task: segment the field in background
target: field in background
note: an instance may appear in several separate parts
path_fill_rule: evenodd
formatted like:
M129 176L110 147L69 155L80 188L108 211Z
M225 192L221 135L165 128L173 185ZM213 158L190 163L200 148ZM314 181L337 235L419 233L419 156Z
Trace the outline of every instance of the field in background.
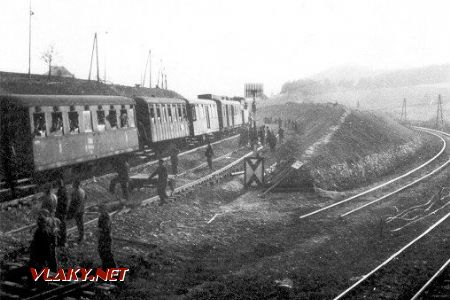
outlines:
M385 88L362 90L344 90L304 97L299 94L284 94L278 95L267 100L262 106L288 102L325 103L327 102L343 104L356 109L359 100L360 110L374 110L384 112L389 114L394 118L400 118L403 100L405 97L407 101L407 118L411 120L426 121L436 117L437 103L438 95L441 94L443 101L444 118L450 120L450 116L445 113L450 111L450 83L443 83L441 84L435 84L390 88Z

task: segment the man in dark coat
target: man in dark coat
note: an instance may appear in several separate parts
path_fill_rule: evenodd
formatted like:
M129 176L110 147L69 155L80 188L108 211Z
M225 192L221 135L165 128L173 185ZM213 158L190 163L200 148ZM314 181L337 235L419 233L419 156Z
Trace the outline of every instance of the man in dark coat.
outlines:
M279 139L280 144L284 143L283 142L284 136L284 131L282 127L280 127L278 131Z
M166 193L166 190L168 178L168 173L166 168L164 165L164 160L160 159L158 168L150 175L150 179L151 179L157 175L158 175L157 184L157 190L160 200L160 205L161 205L165 204L168 197Z
M84 190L80 186L80 180L75 180L73 184L73 191L71 195L71 201L69 211L69 216L74 218L76 225L78 229L79 235L78 243L82 242L84 238L84 223L83 223L85 207L86 198L86 194Z
M265 126L263 126L265 125L261 126L259 130L258 135L260 139L262 147L263 146L265 146L265 134L266 136L265 130Z
M208 145L206 150L205 155L206 156L208 165L211 171L213 169L212 162L212 158L214 154L213 151L210 141L208 141Z
M116 184L119 182L121 186L122 190L123 196L126 200L129 200L129 166L128 162L124 159L119 159L115 161L113 166L118 175L114 178L112 179L109 188L110 193L114 193Z
M275 150L276 145L277 141L275 134L271 131L269 131L268 142L270 148L273 153Z
M33 235L33 239L30 246L30 255L29 268L35 268L39 271L46 267L48 267L51 271L56 272L58 267L56 256L56 243L55 236L50 227L46 215L49 215L49 212L45 210L42 210L38 217L37 222L37 228Z
M68 206L68 199L67 192L64 181L61 178L58 182L57 201L56 212L55 217L59 219L60 223L59 230L58 241L57 245L60 247L64 247L66 243L67 238L66 227L66 217Z
M178 172L178 158L179 150L176 145L171 149L170 156L172 171L172 172L175 176Z
M257 144L258 136L256 125L254 125L254 126L250 128L250 134L249 132L250 137L250 141L251 147L252 148Z
M107 268L116 268L116 263L113 256L112 251L112 247L111 224L111 219L108 213L104 204L100 204L99 207L100 215L98 221L98 250L102 263L102 267L104 271Z
M54 216L57 204L57 199L56 195L52 193L50 184L46 184L44 188L44 195L42 198L42 204L41 209L46 210L50 213L50 215Z

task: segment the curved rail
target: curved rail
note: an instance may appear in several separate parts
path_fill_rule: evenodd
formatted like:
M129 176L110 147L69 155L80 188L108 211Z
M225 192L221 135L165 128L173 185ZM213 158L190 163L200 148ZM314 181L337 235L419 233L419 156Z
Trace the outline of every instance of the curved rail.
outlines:
M421 239L447 219L450 215L450 211L442 218L417 237L411 241L406 245L396 252L391 256L371 271L365 275L351 286L333 299L336 300L341 299L345 296L351 291L357 287L363 282L376 272L386 265L391 261L397 257L403 252L411 246Z
M412 300L417 300L422 294L435 280L435 279L439 277L450 264L450 259L444 263L444 264L422 287L411 299Z
M334 300L342 299L346 295L357 287L371 276L390 262L396 258L411 246L421 239L438 226L448 218L450 217L450 213L448 213L440 219L421 234L392 255L387 259L368 273L364 275L356 282L333 299ZM431 283L435 278L439 276L450 262L450 259L444 265L416 294L412 299L417 299L420 295ZM407 187L420 180L433 174L445 166L450 163L450 158L442 165L430 173L409 184L405 187L401 188L401 190ZM432 134L435 132L448 136L450 136L450 134L436 130L420 127L415 127L414 127Z
M441 137L437 134L429 131L428 129L415 126L416 130L421 130L428 133L433 135L441 139L443 143L441 150L437 154L427 161L419 166L399 176L384 183L369 189L365 191L345 199L324 207L303 215L298 218L303 219L334 207L339 205L350 201L377 190L381 188L397 181L421 169L429 164L439 157L445 150L447 145L446 141Z

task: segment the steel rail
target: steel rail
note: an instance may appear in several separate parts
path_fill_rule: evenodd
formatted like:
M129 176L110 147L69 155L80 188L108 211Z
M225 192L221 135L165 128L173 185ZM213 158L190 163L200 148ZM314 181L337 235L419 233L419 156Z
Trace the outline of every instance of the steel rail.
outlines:
M376 186L360 193L332 204L324 207L303 215L298 218L303 219L334 207L339 205L350 201L372 192L406 177L419 170L426 166L435 160L445 151L447 144L445 140L436 133L430 132L426 129L418 127L414 127L418 130L422 130L437 137L441 139L443 143L441 150L437 154L427 161L419 166L403 174L384 183Z
M421 234L392 255L375 268L368 273L362 276L362 278L360 279L333 299L333 300L337 300L341 299L367 279L390 262L397 257L412 245L421 239L447 219L450 215L450 212L443 217L438 221L431 226Z
M422 294L434 281L437 277L439 277L450 264L450 259L448 259L433 276L425 283L422 287L411 299L412 300L417 300Z
M0 202L0 208L2 209L19 204L26 203L39 198L43 196L42 191L37 193L14 199ZM130 170L132 172L139 170L141 168L147 167L156 164L159 160L153 160L148 162L131 167ZM185 155L207 147L207 145L201 145L201 146L179 153L178 156L183 156ZM234 139L241 135L237 134L211 143L211 145L219 144L219 143ZM100 176L96 177L96 179L105 179L109 177L113 176L117 173L108 173ZM83 181L82 180L83 184L93 183L94 179L90 178ZM164 157L163 160L168 161L171 157Z
M364 204L343 214L340 215L340 217L345 217L366 207L385 199L410 187L424 180L438 172L442 169L446 167L450 162L450 159L443 164L429 173L398 189L381 197Z

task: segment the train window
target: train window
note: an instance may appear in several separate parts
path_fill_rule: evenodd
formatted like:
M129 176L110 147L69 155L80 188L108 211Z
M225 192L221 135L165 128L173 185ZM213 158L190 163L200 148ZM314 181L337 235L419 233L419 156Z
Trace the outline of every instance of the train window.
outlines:
M161 109L159 104L157 104L156 107L157 117L160 118L161 118Z
M128 116L129 126L131 127L135 127L135 126L134 110L133 109L129 109L128 112Z
M120 127L123 128L127 128L129 126L128 123L128 114L126 109L121 109L120 114L121 112L120 119Z
M150 113L150 117L152 120L155 116L155 111L153 107L154 106L150 106L149 113Z
M62 112L52 112L51 115L51 120L52 124L50 130L50 134L58 136L63 134L63 119Z
M78 134L79 132L79 118L78 120L79 115L77 111L71 111L68 113L69 121L69 129L71 134Z
M187 119L187 115L186 106L184 105L182 105L183 117L186 121Z
M168 104L170 105L167 105L168 109L168 117L169 117L168 121L171 122L172 122L172 105Z
M196 109L195 105L190 105L191 112L192 116L192 121L196 121L197 119L196 113Z
M117 129L117 111L114 109L110 109L109 112L107 119L107 120L109 123L111 129Z
M184 119L183 118L182 111L182 105L177 105L178 115L180 120Z
M84 132L92 132L92 124L91 111L87 110L83 111L83 118Z
M97 109L97 130L101 132L105 131L106 124L105 111L99 109L98 111Z
M209 107L207 106L205 106L206 114L206 120L207 128L210 129L211 127L210 120Z
M46 128L45 115L43 112L33 113L34 127L34 135L37 137L45 137L46 135Z

